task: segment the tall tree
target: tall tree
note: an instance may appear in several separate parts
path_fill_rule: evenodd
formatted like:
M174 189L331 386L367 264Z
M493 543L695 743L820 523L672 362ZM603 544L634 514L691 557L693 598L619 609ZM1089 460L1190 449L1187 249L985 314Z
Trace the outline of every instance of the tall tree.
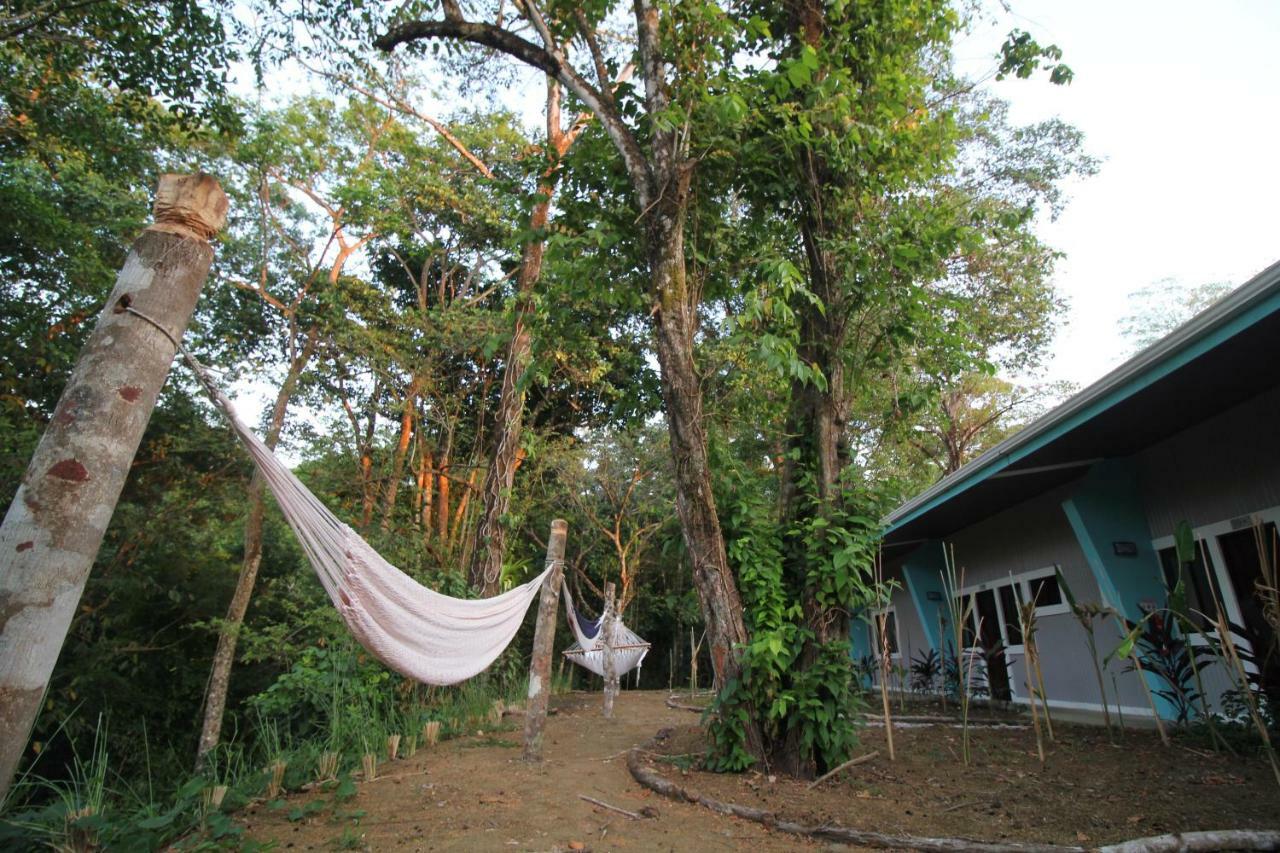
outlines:
M1232 290L1232 285L1225 282L1208 282L1190 286L1171 278L1166 278L1128 294L1129 310L1119 321L1120 332L1130 343L1133 354L1144 349L1169 333L1196 314L1214 304Z
M700 380L693 358L700 298L686 276L684 229L695 162L692 114L702 103L709 83L727 58L722 40L733 32L714 4L685 4L669 7L638 0L632 10L636 39L636 66L644 84L643 95L611 91L621 63L609 58L601 46L601 24L615 9L568 4L546 15L534 2L521 3L518 16L505 17L502 7L495 8L492 23L467 20L457 2L444 0L442 20L414 20L394 26L375 43L383 51L420 40L439 39L492 48L559 81L595 115L617 151L630 183L645 253L657 357L660 365L677 492L677 507L705 617L717 685L724 685L739 672L737 647L747 640L737 585L729 568L712 488ZM569 55L575 44L595 73L583 74ZM522 26L531 27L538 41L529 41L515 30Z
M490 456L482 490L483 510L476 532L476 541L470 569L470 583L487 597L498 593L508 530L507 520L519 457L526 391L526 376L532 355L532 336L530 326L534 313L534 290L541 276L546 243L545 234L563 158L586 126L589 114L580 115L567 130L562 123L562 88L558 80L549 77L547 81L545 167L539 179L521 253L512 330L503 365L501 389ZM623 76L629 76L631 70L623 69Z
M966 333L984 320L975 307L992 298L991 275L962 273L996 257L1000 227L1016 234L1025 249L1028 217L1000 198L995 187L978 188L962 167L967 128L958 113L970 87L950 75L948 50L962 18L948 3L886 0L852 5L756 3L748 7L757 17L743 32L755 61L728 95L740 99L746 140L727 160L738 198L751 204L748 224L762 235L755 252L769 259L753 277L739 320L750 328L785 381L785 414L775 452L779 468L780 535L738 524L734 535L757 544L734 548L749 574L753 641L741 696L771 710L763 717L768 756L780 769L806 776L843 759L853 740L850 721L829 709L846 707L855 688L846 648L851 615L878 596L871 573L879 499L857 470L850 444L854 416L889 397L887 381L905 369L914 387L921 364L950 374L982 365L997 341ZM734 744L736 736L724 715L715 727L724 744ZM721 748L721 766L740 766L741 752ZM1031 251L1020 258L1029 268L1041 255ZM1040 333L1044 325L1028 320L1026 334ZM777 605L786 601L799 602L794 612ZM999 303L1007 320L1012 300Z
M232 283L259 298L265 311L274 315L268 325L279 332L286 369L269 411L264 438L265 445L274 451L281 437L289 408L299 389L300 381L320 346L324 317L317 301L336 286L347 264L376 232L354 235L346 204L340 199L358 192L350 186L367 180L391 122L384 114L356 105L339 114L325 101L302 101L274 115L261 116L252 136L243 141L238 152L248 179L243 200L256 202L257 216L248 219L251 233L244 235L249 265ZM196 761L199 770L207 755L219 742L237 641L253 592L262 558L265 508L265 483L256 470L249 484L241 567L225 618L219 623L218 640L210 671ZM360 155L355 165L341 164L341 155L350 150ZM301 204L288 196L292 191L305 200ZM339 176L332 173L340 163L346 173Z

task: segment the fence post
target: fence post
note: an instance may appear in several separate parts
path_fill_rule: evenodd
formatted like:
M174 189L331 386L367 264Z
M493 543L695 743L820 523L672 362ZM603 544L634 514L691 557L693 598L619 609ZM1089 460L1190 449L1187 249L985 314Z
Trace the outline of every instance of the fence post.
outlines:
M602 622L604 657L604 699L603 714L605 718L612 718L615 700L619 691L619 678L616 668L614 649L617 615L617 604L615 600L615 587L613 583L605 583L605 610Z
M552 522L545 562L552 570L543 583L540 598L531 658L525 722L523 759L527 761L541 761L543 737L551 687L551 662L553 654L558 605L567 535L567 521L557 519Z
M162 175L154 204L155 222L134 241L110 297L80 355L0 528L0 801L8 791L25 749L74 613L170 365L214 259L209 240L223 227L228 204L225 194L211 175ZM124 310L128 307L148 317L152 323Z

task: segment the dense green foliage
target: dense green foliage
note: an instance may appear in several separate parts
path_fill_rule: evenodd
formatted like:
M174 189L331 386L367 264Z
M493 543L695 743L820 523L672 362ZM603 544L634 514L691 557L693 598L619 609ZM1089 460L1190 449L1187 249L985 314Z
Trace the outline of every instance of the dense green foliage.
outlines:
M388 68L365 46L384 24L368 9L346 17L264 3L266 34L250 46L262 61L323 51L357 91L332 76L313 81L323 97L260 92L259 107L229 100L222 84L231 57L216 6L106 3L68 9L0 43L0 434L5 442L0 494L9 499L132 236L145 224L147 192L161 171L202 168L218 175L232 197L232 217L190 338L246 399L282 399L283 449L310 487L391 561L431 587L463 595L524 245L545 239L547 254L530 316L533 351L503 582L516 583L536 572L551 518L570 519L569 582L591 611L606 579L627 589L627 624L654 643L642 686L684 682L690 637L703 622L676 513L635 212L624 171L605 131L593 122L565 158L554 216L543 230L526 226L548 158L524 118L478 97L510 81L504 74L476 78L465 54L432 64L476 100L447 114L448 139L412 105L430 102L399 58ZM739 652L743 671L716 700L711 767L741 770L762 758L746 738L750 721L766 740L765 759L802 774L840 763L854 747L861 686L848 652L848 630L881 595L872 573L882 512L1011 427L1011 390L994 373L1035 367L1062 306L1050 283L1055 253L1035 237L1035 218L1061 209L1063 181L1094 169L1077 132L1059 122L1013 127L1003 106L952 74L948 52L963 12L932 0L823 5L819 21L799 21L791 4L676 4L667 39L678 68L668 120L697 142L685 242L715 495L750 640ZM73 626L33 740L28 777L81 792L76 756L106 755L118 813L153 822L143 848L197 822L196 788L186 785L213 646L242 560L249 464L185 375L176 371L156 411ZM209 773L252 788L279 754L295 755L286 784L300 782L322 752L341 752L347 768L378 738L433 717L460 726L493 698L518 690L530 638L523 635L488 675L463 690L426 690L388 672L352 646L281 517L268 512L259 582L240 634L222 750ZM1048 60L1055 79L1070 79L1057 54L1015 33L1002 54L1001 72L1023 76ZM558 4L557 26L602 22L610 8ZM8 807L49 808L54 787L24 786ZM609 40L598 59L615 75L628 58L627 41ZM625 116L637 115L641 82L628 81L615 94ZM299 47L298 32L331 24L326 37Z

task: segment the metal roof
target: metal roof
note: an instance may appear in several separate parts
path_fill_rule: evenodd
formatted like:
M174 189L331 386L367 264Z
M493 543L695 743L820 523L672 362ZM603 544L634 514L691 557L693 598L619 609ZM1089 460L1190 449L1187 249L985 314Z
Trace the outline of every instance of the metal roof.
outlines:
M1155 343L1030 424L895 509L883 519L889 534L994 476L1150 386L1269 317L1280 316L1280 262L1277 262ZM1280 380L1279 364L1266 365L1272 383ZM1265 340L1273 339L1268 328ZM1079 465L1095 460L1085 459Z

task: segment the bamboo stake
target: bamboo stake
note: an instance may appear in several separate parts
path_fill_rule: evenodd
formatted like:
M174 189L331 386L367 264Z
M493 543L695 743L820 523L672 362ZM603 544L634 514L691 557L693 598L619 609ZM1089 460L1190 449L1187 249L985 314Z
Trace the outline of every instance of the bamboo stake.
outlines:
M1048 737L1051 742L1056 742L1053 727L1050 709L1047 702L1047 694L1044 682L1038 651L1038 646L1032 638L1031 643L1035 671L1041 704L1045 720Z
M641 819L642 815L621 808L592 797L586 795L578 794L579 798L594 805L626 816L634 820Z
M807 790L812 790L827 780L848 769L862 764L872 760L879 755L879 751L873 751L864 755L849 760L839 765L835 768L822 775L807 786Z
M941 678L940 693L941 705L944 715L947 709L946 663L944 642L946 637L945 620L942 609L940 607L937 611L939 634L939 651L942 669L940 674Z
M888 671L889 649L887 635L887 613L881 612L877 617L881 646L881 673L880 682L882 702L885 724L885 734L890 761L896 761L894 743L894 731L888 694Z
M1018 612L1019 624L1026 656L1024 663L1024 684L1028 692L1028 697L1036 738L1039 760L1041 764L1045 763L1045 753L1038 712L1036 695L1032 683L1031 657L1034 649L1034 644L1029 638L1029 631L1028 618L1034 620L1034 603L1020 605Z
M1248 683L1247 672L1240 658L1230 631L1229 623L1219 604L1218 611L1218 628L1223 647L1227 652L1227 656L1240 678L1240 691L1246 698L1251 719L1254 723L1264 747L1272 770L1278 785L1280 785L1280 765L1266 724L1261 715L1256 701Z
M1130 658L1134 664L1149 705L1153 713L1153 717L1163 745L1169 747L1171 743L1160 716L1149 686L1146 681L1145 671L1137 654L1136 647L1130 650Z
M278 796L282 788L284 774L287 768L287 763L278 759L268 767L269 775L269 779L267 787L267 798L272 799Z

